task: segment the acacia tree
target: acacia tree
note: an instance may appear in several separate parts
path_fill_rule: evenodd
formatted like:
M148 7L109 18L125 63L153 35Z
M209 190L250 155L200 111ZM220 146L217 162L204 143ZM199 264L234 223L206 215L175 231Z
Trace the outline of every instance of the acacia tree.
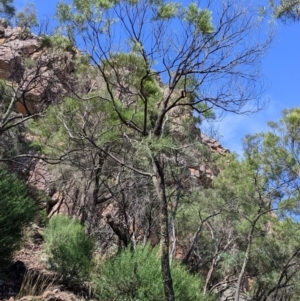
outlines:
M264 300L281 298L287 300L293 300L297 295L298 288L296 280L299 276L297 272L299 261L299 245L295 239L299 230L298 220L299 208L299 135L298 131L300 118L299 109L284 110L282 119L278 122L269 122L270 131L246 137L244 146L245 150L245 157L243 161L234 163L230 160L220 167L222 170L213 187L219 190L219 195L228 200L233 198L236 204L247 201L242 207L245 212L238 210L244 221L239 227L247 236L239 247L239 250L244 252L243 260L240 265L235 300L239 300L239 291L244 277L248 275L254 279L253 293L254 297L260 300ZM286 240L289 236L290 242L286 248ZM277 215L270 214L273 210ZM255 266L251 265L252 261L255 262ZM247 209L248 204L252 204Z
M288 124L290 134L284 135L285 143L273 133L264 134L266 140L248 139L247 152L243 160L238 161L232 153L218 160L217 165L220 169L220 174L212 181L213 188L202 191L197 191L198 196L180 208L177 219L181 231L180 235L181 239L190 239L191 243L184 261L189 257L193 259L189 263L192 271L199 271L202 275L206 275L206 279L203 293L210 291L224 291L229 289L235 300L240 300L242 288L247 291L254 299L261 300L278 299L293 300L298 298L298 289L297 280L299 276L299 244L296 238L300 230L298 222L289 217L292 211L295 218L299 211L299 183L295 172L298 168L298 163L292 159L298 152L296 127L290 127L292 122L295 126L299 120L299 114L291 114L285 120ZM291 154L287 150L292 140L294 149ZM187 245L186 240L182 243Z
M160 206L160 239L162 275L166 300L175 300L170 271L169 258L168 202L167 195L166 172L174 152L190 141L190 129L188 135L175 135L173 130L178 126L173 114L178 109L183 116L188 112L189 120L193 120L189 112L193 110L201 115L212 109L217 109L240 113L245 105L256 99L261 90L259 82L259 61L270 42L270 38L262 40L259 34L259 21L254 11L246 5L223 1L213 5L209 0L204 8L193 2L186 7L170 2L141 0L131 1L91 1L74 1L69 5L63 2L59 3L57 14L67 35L75 42L75 37L79 44L84 46L83 50L100 73L102 81L101 89L107 91L98 95L99 100L109 103L113 109L119 132L116 140L131 146L131 156L105 148L100 142L92 142L97 149L112 159L115 163L137 174L150 178L155 189L155 195ZM140 160L128 160L138 154Z
M248 187L257 187L252 199L262 200L258 203L266 213L270 210L276 211L276 216L267 214L263 216L264 212L260 211L253 220L258 224L251 224L257 228L261 219L267 222L263 241L253 242L258 239L254 234L257 229L250 227L252 239L248 241L248 247L254 249L249 255L248 260L255 259L257 283L254 287L254 296L260 300L264 300L281 298L287 300L296 300L298 289L297 280L299 276L298 272L300 244L295 239L299 232L299 225L297 221L299 217L299 156L300 152L299 137L300 111L297 109L285 110L281 122L269 122L270 131L247 136L245 140L245 160L253 169L255 177L253 184L249 183ZM244 197L249 194L244 188ZM264 275L260 275L260 269L264 270ZM235 184L234 189L240 187ZM287 238L290 243L285 243ZM259 251L255 250L259 245ZM248 257L246 252L245 259Z
M299 186L300 188L299 175L300 149L299 138L300 111L299 108L283 110L283 118L278 122L268 122L270 129L267 133L258 133L253 135L246 136L245 143L245 156L258 161L262 169L269 179L274 189L280 189L278 193L284 197L284 201L280 205L283 210L283 213L289 210L294 214L298 214Z

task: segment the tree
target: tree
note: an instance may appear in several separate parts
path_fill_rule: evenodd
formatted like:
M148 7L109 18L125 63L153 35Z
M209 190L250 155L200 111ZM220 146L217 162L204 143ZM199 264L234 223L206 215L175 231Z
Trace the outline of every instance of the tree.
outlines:
M16 25L22 28L24 32L25 31L31 32L30 31L30 30L33 26L34 27L38 26L37 18L36 14L37 14L35 6L33 3L28 3L23 9L16 14Z
M92 261L93 255L95 248L95 242L93 238L85 234L84 227L77 221L73 221L66 216L58 215L49 220L49 224L45 229L44 233L45 239L45 249L53 266L53 269L59 271L65 280L71 281L90 279L93 262Z
M239 247L235 251L241 254L234 254L240 259L237 265L238 266L236 291L234 300L238 301L240 297L240 292L244 278L247 273L247 267L254 256L254 246L260 238L268 230L268 216L272 211L277 209L274 201L279 200L276 189L274 191L267 176L262 172L261 167L257 161L247 159L241 162L229 157L220 166L221 172L215 182L215 187L226 204L231 204L232 212L234 215L236 236L235 243L239 243ZM235 250L229 248L229 254ZM251 274L251 266L248 270Z
M187 215L185 219L195 229L194 236L189 229L185 235L191 238L193 248L187 253L191 258L191 251L194 258L192 267L192 271L201 271L201 274L206 274L204 293L214 290L221 290L222 286L229 286L236 282L235 295L235 300L239 300L241 288L245 286L245 279L256 276L253 270L251 263L256 253L255 248L261 238L267 230L267 225L271 217L270 212L274 209L270 208L270 200L274 200L274 191L270 189L267 177L261 173L258 165L246 160L239 162L232 153L220 159L216 162L220 172L212 183L212 188L198 193L198 197L187 206L181 214ZM256 266L260 260L259 254L256 259ZM198 220L198 225L194 220Z
M230 2L221 2L213 16L210 10L210 2L207 8L201 8L194 2L183 8L175 3L154 2L146 0L112 2L92 0L88 1L75 1L70 5L60 2L57 14L66 33L75 43L75 37L80 36L80 41L84 43L84 50L99 73L101 85L92 97L111 108L108 112L113 123L113 137L109 139L104 130L97 134L98 140L85 133L86 127L77 132L83 140L87 141L100 153L108 157L118 166L135 174L150 179L155 192L155 197L160 207L160 244L162 275L166 300L175 300L169 263L168 186L168 175L174 157L183 158L177 170L177 179L179 178L188 158L185 145L191 145L191 141L195 141L197 135L192 114L193 110L202 116L211 109L239 112L261 92L257 81L259 74L258 61L270 43L270 37L264 41L252 37L258 33L258 20L251 8ZM74 141L74 130L67 125L63 116L61 122L68 137ZM190 135L177 129L184 129L185 121L188 126ZM85 102L89 96L77 95ZM108 147L117 143L123 147ZM88 122L88 115L84 115Z
M281 160L271 163L271 161L266 162L271 155L262 153L262 149L249 145L248 152L245 159L238 161L232 153L219 160L217 165L220 169L219 175L214 179L212 184L213 188L198 193L198 197L182 208L177 220L179 224L184 224L181 228L181 237L191 238L193 249L188 254L192 260L188 263L193 271L199 271L201 275L207 275L203 292L216 291L222 292L228 288L235 294L235 300L239 300L242 289L247 291L253 299L262 300L285 298L284 300L297 300L299 269L299 244L297 239L300 228L298 222L289 217L289 212L296 212L298 206L295 201L291 200L289 189L293 190L293 184L287 180L287 175L283 176L276 166ZM270 169L274 171L273 177L270 176ZM276 148L271 151L276 154Z
M283 111L283 118L278 122L269 122L270 131L247 136L245 140L245 155L250 158L256 158L264 172L267 176L274 189L278 189L278 195L284 197L284 202L280 203L282 211L283 217L287 214L298 214L299 187L299 159L300 149L298 129L300 122L300 112L298 108L293 109L288 109Z
M275 299L281 297L291 300L299 298L295 295L299 288L295 279L300 276L298 274L299 254L299 243L295 239L299 230L299 166L300 142L298 130L300 123L300 112L298 108L283 111L283 118L278 122L269 122L270 131L246 137L245 142L245 159L260 167L260 171L267 180L269 188L272 194L269 198L272 210L277 208L278 219L272 219L270 226L270 231L273 237L266 243L266 247L275 259L273 265L276 269L277 276L274 278L274 270L270 269L266 273L270 278L268 283L266 283L266 277L258 277L258 281L261 285L256 292L257 296L265 300L269 298ZM290 241L287 248L285 246L285 240L287 236ZM282 263L277 266L278 262Z

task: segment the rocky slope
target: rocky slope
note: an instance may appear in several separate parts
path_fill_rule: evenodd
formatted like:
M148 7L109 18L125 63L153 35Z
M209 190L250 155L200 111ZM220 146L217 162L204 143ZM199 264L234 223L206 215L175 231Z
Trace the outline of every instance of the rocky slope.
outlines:
M16 100L14 106L15 112L25 115L41 112L48 104L58 102L67 91L72 88L69 76L74 70L72 62L77 53L74 49L66 50L53 47L49 50L48 45L43 45L43 41L48 37L38 37L19 27L11 28L4 19L0 19L0 79L9 83L12 87L16 95Z

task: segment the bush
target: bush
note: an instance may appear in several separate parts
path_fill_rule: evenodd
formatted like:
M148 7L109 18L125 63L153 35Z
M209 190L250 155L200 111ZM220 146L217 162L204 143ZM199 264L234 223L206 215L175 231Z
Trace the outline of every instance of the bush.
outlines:
M98 273L98 277L94 279L95 285L95 295L102 301L161 301L165 300L163 290L162 278L161 274L159 257L157 249L150 250L152 248L148 245L144 248L140 246L133 252L128 248L118 255L108 260L102 264ZM176 301L206 301L211 300L209 296L203 296L201 292L201 286L199 277L189 274L184 267L178 264L174 264L172 268L172 275Z
M28 197L27 190L25 183L20 180L15 176L7 173L5 170L0 168L0 196L1 194L0 203L0 269L6 266L9 262L14 251L15 251L19 248L22 241L23 231L26 226L32 221L37 211L37 207L31 198Z
M73 47L73 43L67 38L57 34L56 34L52 36L43 36L41 42L41 47L44 48L54 48L59 49L63 51L71 51Z
M93 238L85 234L84 227L77 221L73 221L66 216L58 215L50 219L49 224L44 230L45 248L46 252L53 267L53 269L61 273L65 280L84 280L88 279L92 268L92 260L95 247L95 243Z

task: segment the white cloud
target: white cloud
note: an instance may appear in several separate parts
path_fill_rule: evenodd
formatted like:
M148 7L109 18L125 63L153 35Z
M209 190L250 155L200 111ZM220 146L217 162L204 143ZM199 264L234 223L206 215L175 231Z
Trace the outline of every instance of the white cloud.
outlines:
M219 140L224 147L228 148L231 152L235 152L240 155L242 155L242 141L246 134L254 134L258 132L266 131L268 129L267 122L270 121L275 121L279 119L282 110L276 101L272 100L269 104L267 108L259 112L249 116L245 115L241 115L229 113L225 116L219 121L214 123L218 130L220 136Z

